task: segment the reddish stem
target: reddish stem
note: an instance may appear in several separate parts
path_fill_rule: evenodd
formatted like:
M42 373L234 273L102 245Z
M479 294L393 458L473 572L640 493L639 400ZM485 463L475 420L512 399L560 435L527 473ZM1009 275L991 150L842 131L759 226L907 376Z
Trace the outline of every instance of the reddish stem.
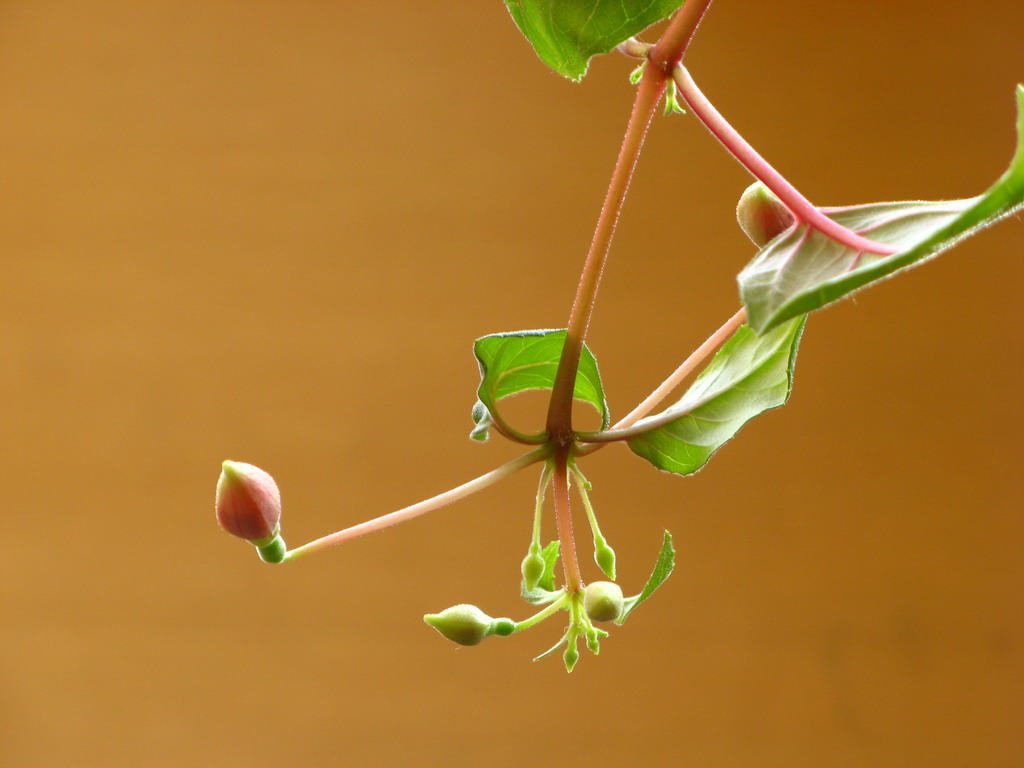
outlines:
M572 440L572 411L574 386L582 348L589 325L602 273L630 182L652 118L665 89L673 67L680 60L711 0L689 0L674 17L662 37L650 52L649 63L639 85L623 142L583 269L567 326L567 334L552 390L547 419L547 432L556 443L565 444Z
M756 151L724 118L698 88L687 70L682 65L676 65L672 73L680 94L694 114L732 155L783 202L796 218L851 249L885 255L896 253L899 249L863 237L849 230L826 216L806 198L762 157Z
M658 405L716 349L724 343L746 320L746 309L741 308L694 351L670 376L630 413L614 425L612 429L623 429L631 426L644 417Z
M545 446L521 456L489 472L450 490L396 511L327 535L287 552L284 560L287 562L320 550L328 548L367 534L405 521L445 506L485 488L532 464L545 459L549 452Z
M571 445L560 446L555 455L552 479L552 488L560 550L566 584L566 590L570 595L579 592L583 586L576 550L571 511L571 504L568 480L568 459Z

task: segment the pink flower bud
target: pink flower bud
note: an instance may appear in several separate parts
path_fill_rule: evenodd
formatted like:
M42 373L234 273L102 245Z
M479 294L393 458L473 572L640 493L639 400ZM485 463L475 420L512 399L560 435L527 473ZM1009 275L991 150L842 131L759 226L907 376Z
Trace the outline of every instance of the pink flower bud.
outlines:
M739 225L755 245L762 247L789 228L794 224L794 217L785 205L761 182L754 182L743 192L737 207L737 217Z
M273 478L266 472L252 465L240 462L224 461L216 492L216 513L219 525L228 533L252 542L258 546L268 542L277 536L280 528L281 502L279 490Z

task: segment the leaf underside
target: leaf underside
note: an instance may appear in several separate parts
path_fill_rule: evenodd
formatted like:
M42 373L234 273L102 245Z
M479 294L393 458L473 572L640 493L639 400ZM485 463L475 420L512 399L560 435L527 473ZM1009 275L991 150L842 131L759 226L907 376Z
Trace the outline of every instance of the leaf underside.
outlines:
M859 252L837 242L806 225L795 226L768 243L739 275L740 294L751 326L759 333L764 333L792 318L818 309L870 284L937 255L978 231L1024 208L1024 85L1016 88L1018 107L1018 144L1011 166L988 191L977 197L958 201L884 203L823 210L828 216L849 229L873 240L900 248L897 253L887 256Z
M741 326L677 403L660 414L637 422L637 427L648 425L655 427L628 441L629 448L659 469L681 475L690 475L701 469L718 449L733 437L749 420L766 411L784 405L791 393L793 369L804 324L803 317L791 321L762 336L757 336L749 326Z
M529 390L550 390L553 386L567 331L561 330L533 330L491 335L480 338L474 343L474 352L480 368L481 382L477 392L479 400L473 409L473 418L476 426L471 434L472 439L485 441L497 402L503 398ZM574 391L575 399L588 403L599 411L603 429L610 424L610 416L596 359L585 344L581 353Z
M610 52L619 44L657 22L669 16L684 3L680 0L506 0L506 7L520 30L533 46L539 57L553 69L566 77L578 82L586 74L590 58L596 55Z

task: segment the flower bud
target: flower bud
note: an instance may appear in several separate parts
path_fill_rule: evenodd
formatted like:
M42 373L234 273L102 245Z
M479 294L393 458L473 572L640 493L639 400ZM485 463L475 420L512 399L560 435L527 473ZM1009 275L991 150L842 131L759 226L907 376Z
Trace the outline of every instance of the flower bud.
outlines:
M516 626L516 622L509 618L498 618L493 621L491 628L492 633L499 636L507 636L515 632Z
M623 609L624 601L622 590L618 585L612 582L594 582L586 587L584 598L584 608L590 620L600 622L616 620L621 614Z
M743 192L737 206L737 218L739 225L755 245L762 247L791 226L794 222L794 217L785 205L762 182L754 182Z
M614 550L602 539L596 541L595 556L595 560L602 572L610 579L616 579L616 556Z
M252 465L239 462L225 461L217 486L216 497L216 513L218 522L223 529L233 535L247 540L259 547L270 545L278 535L280 529L281 503L279 490L273 478L266 472Z
M461 604L449 608L438 614L428 614L424 616L424 621L448 639L460 645L471 646L478 644L491 633L491 628L494 620L475 606L466 604Z
M570 637L563 655L564 664L567 672L571 673L579 659L580 655L576 642L576 636Z
M526 590L529 592L535 590L538 586L544 574L546 566L544 558L536 551L532 549L523 560L521 566L521 570Z

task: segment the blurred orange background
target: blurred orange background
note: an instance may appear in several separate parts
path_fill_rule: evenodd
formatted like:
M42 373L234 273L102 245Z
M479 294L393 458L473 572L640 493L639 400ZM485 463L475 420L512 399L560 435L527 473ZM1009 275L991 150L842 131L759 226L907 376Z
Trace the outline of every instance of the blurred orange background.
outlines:
M275 474L285 499L284 534L292 546L447 489L516 456L514 445L468 441L477 375L470 342L493 331L562 326L632 101L626 58L602 57L582 86L563 80L539 63L498 1L465 3L10 1L0 4L0 228L5 264L0 315L0 461L4 554L0 561L0 764L7 766L556 766L1024 766L1024 533L1020 395L1024 230L1019 215L918 269L810 318L790 405L755 421L695 478L665 476L619 448L588 461L596 505L628 593L646 579L665 527L677 537L679 569L659 594L567 677L557 658L531 663L562 631L555 621L517 637L458 650L421 623L421 614L463 602L522 619L517 572L529 538L536 473L530 470L455 506L292 565L271 568L216 528L211 501L221 459L253 462ZM812 199L823 205L977 195L1003 171L1015 146L1013 86L1024 79L1020 2L751 3L722 0L713 6L687 58L695 78L726 116ZM615 416L625 413L738 307L734 275L753 254L732 214L748 178L691 117L657 118L617 235L591 331Z

